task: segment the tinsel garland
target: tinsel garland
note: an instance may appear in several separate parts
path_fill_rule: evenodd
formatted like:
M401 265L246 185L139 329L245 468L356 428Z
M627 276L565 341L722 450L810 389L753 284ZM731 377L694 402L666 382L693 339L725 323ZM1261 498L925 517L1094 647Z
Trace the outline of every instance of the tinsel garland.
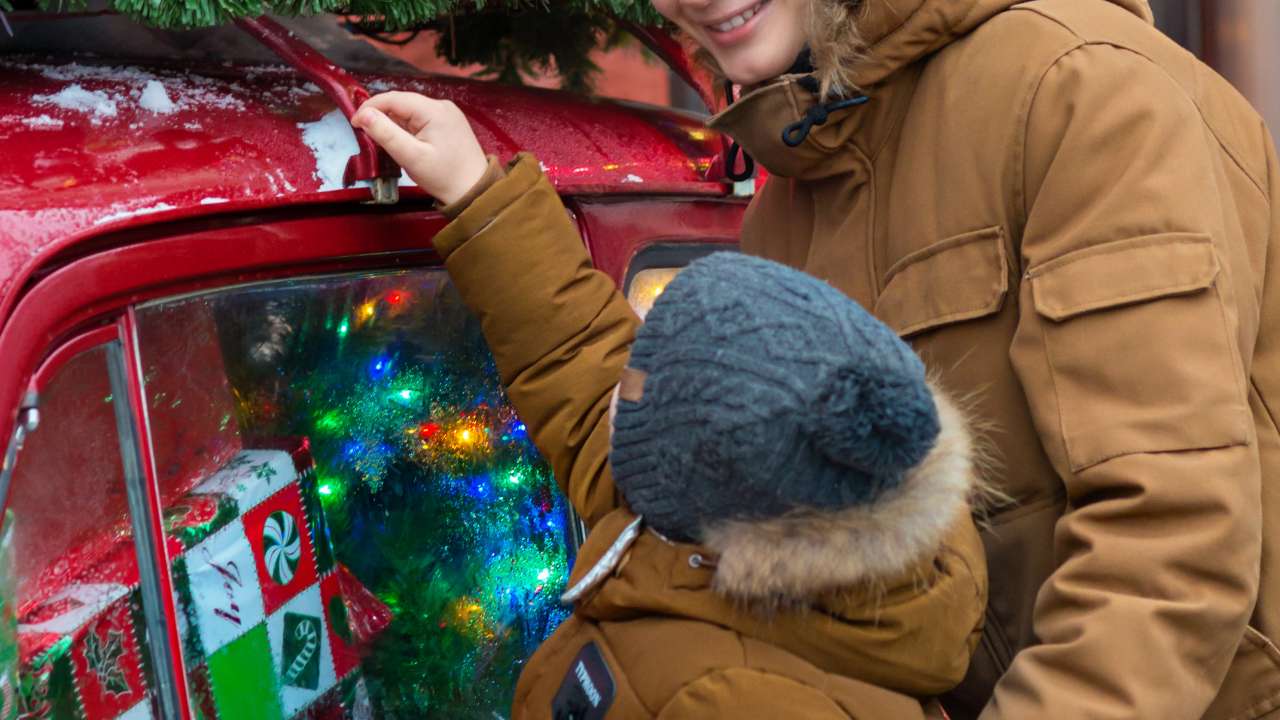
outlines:
M150 26L166 29L185 29L216 26L242 18L271 14L289 16L331 13L360 18L353 25L367 32L430 30L438 32L437 53L455 65L481 65L481 75L507 82L520 82L522 77L554 71L567 89L588 90L597 68L590 59L590 52L618 40L617 21L649 26L664 22L648 0L519 0L108 0L108 8ZM0 10L36 8L46 12L73 12L85 9L87 0L0 0Z

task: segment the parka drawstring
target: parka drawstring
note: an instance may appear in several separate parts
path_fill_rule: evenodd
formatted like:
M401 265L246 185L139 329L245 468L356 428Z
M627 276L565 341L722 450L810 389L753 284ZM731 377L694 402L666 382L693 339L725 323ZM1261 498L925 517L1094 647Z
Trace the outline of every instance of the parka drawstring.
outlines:
M805 141L813 128L825 124L831 113L866 103L871 99L863 94L852 98L846 98L816 105L808 109L802 119L797 122L787 126L782 133L782 140L788 147L797 147Z
M751 179L755 173L755 160L743 150L736 141L732 141L727 151L725 159L725 173L727 178L735 183ZM724 89L727 105L730 106L736 101L734 95L734 86L732 81L726 80L724 84ZM740 154L743 159L743 168L741 172L737 171L738 159Z

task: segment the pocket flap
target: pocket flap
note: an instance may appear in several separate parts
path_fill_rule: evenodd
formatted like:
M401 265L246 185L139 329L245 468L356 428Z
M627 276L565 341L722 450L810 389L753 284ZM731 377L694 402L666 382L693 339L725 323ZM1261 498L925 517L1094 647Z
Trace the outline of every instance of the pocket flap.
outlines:
M985 316L997 312L1001 308L1009 286L1009 268L1001 228L994 227L946 239L904 257L889 270L883 291L875 303L874 314L904 337L942 325Z
M1209 235L1186 233L1171 233L1129 239L1073 252L1028 271L1035 307L1039 314L1053 321L1062 321L1087 312L1200 291L1211 286L1219 271L1219 264Z

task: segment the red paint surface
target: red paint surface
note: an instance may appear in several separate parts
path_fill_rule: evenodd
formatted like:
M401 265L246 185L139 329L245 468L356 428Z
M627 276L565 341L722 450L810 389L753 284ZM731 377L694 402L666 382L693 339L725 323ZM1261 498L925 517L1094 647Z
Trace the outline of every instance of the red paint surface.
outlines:
M105 232L170 220L317 203L360 203L369 197L366 188L321 192L314 152L303 143L299 123L314 122L335 109L332 102L290 69L280 67L134 68L107 72L101 67L64 61L0 59L0 217L0 323L6 323L18 290L56 256L82 253L88 239ZM550 91L512 88L454 78L361 77L370 90L405 89L452 99L467 112L484 147L506 160L522 149L535 152L562 193L722 195L725 185L704 179L718 151L718 140L687 116L655 110L641 110ZM116 99L116 115L100 116L31 101L67 90L72 85ZM160 81L178 106L176 112L161 115L141 108L138 97L147 77ZM425 199L417 188L402 188L402 198ZM213 198L229 200L219 204L201 204Z
M739 230L746 203L741 200L705 200L656 198L620 202L607 199L582 200L575 203L582 232L586 236L594 265L608 274L621 286L631 261L641 250L650 245L672 243L737 244Z

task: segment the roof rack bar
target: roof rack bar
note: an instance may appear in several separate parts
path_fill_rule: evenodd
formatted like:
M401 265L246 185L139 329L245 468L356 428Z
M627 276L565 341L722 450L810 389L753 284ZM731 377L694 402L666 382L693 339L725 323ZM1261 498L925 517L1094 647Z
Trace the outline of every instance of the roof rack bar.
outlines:
M260 42L322 89L338 106L349 120L360 106L371 95L355 77L326 58L276 21L264 15L254 19L239 19L235 21L239 28ZM395 204L398 200L398 185L401 169L363 130L353 128L360 151L349 159L344 174L344 185L349 186L360 180L371 180L372 203L377 204Z

